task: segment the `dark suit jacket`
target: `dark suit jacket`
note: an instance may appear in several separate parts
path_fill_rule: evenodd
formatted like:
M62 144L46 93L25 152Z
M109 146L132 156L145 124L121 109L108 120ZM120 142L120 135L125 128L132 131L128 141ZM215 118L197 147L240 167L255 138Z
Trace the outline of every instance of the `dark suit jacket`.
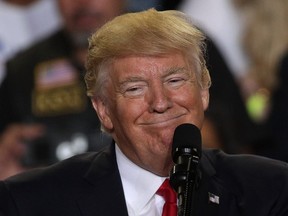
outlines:
M11 216L106 216L128 216L123 190L115 156L114 144L113 146L99 153L86 153L61 162L48 168L43 168L16 176L0 183L0 215ZM217 150L204 150L202 156L201 163L202 179L198 190L196 203L198 215L205 216L215 215L222 216L236 216L240 215L251 216L280 216L288 215L288 168L286 163L249 156L231 156ZM219 198L219 204L209 201L208 192Z

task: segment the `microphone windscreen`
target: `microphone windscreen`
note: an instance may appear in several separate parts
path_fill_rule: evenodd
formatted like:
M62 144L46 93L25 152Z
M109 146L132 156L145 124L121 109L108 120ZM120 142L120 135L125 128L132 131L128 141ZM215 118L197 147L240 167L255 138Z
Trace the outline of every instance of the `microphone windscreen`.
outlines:
M201 156L201 145L202 141L201 138L201 134L199 128L193 124L185 123L186 124L182 124L177 127L176 128L174 134L172 148L172 155L174 155L175 151L180 148L195 148L200 156Z

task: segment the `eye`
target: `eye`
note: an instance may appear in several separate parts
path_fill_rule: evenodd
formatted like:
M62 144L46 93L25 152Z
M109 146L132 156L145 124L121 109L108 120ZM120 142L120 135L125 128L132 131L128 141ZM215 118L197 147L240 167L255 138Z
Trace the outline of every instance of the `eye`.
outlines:
M133 97L142 96L144 94L145 88L146 86L142 84L138 84L136 85L126 86L126 87L123 92L123 95L126 97Z
M178 83L182 81L184 81L184 79L182 78L173 78L168 81L173 84Z
M174 78L169 78L166 83L170 86L173 87L179 87L184 84L187 79L186 79L183 77L172 77Z

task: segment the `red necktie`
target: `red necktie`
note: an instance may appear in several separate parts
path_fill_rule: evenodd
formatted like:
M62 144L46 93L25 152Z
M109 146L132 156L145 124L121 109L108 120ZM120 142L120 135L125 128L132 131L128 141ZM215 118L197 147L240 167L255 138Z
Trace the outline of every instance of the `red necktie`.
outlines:
M171 187L168 179L166 179L160 187L157 192L157 194L163 197L165 201L165 203L163 207L163 211L162 216L177 216L177 205L176 200L177 202L177 196L175 191Z

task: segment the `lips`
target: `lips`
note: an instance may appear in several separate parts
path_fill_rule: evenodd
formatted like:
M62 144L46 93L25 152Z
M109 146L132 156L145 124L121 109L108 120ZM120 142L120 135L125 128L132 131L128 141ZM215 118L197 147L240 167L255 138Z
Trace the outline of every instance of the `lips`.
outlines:
M145 120L145 122L141 122L140 125L152 125L154 126L159 125L171 124L172 122L179 121L181 117L182 117L186 114L182 113L180 114L176 114L167 116L167 115L160 114L156 114L148 120Z

